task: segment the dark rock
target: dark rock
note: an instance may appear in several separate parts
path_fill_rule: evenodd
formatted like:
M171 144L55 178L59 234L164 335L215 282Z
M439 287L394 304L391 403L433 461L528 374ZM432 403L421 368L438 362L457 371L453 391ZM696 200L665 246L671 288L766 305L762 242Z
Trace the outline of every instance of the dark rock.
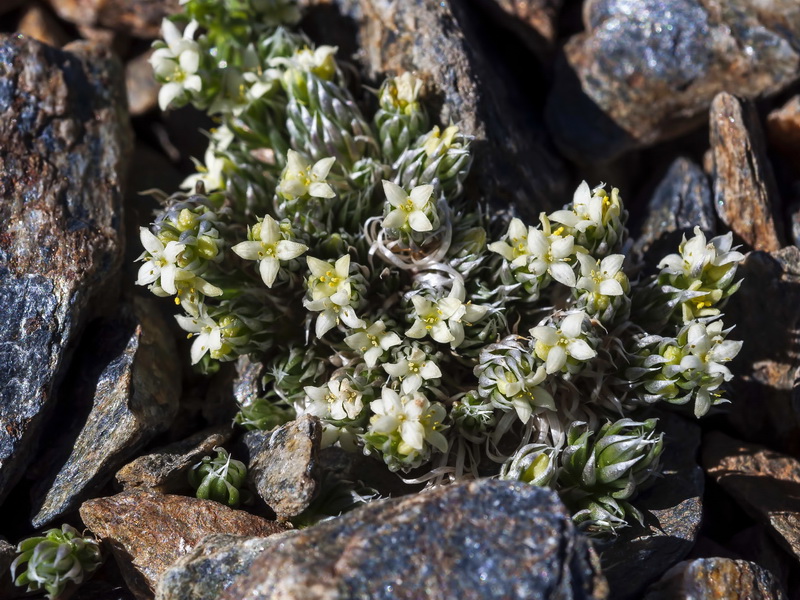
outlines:
M152 51L148 51L135 57L126 63L125 70L125 79L129 109L132 116L142 115L156 108L158 101L159 84L155 80L152 67L149 61Z
M136 37L149 38L158 37L162 20L167 16L179 11L179 0L116 0L112 2L104 0L48 0L51 7L62 19L76 25L91 26L99 26L128 33Z
M317 42L339 44L340 52L352 45L352 29L355 25L359 46L358 57L369 77L377 83L383 75L412 71L427 81L430 100L440 104L440 110L433 120L446 125L453 121L464 133L475 136L473 172L474 184L467 186L468 194L481 199L489 199L499 208L514 206L535 219L540 211L559 207L568 201L565 167L551 148L541 118L531 110L530 97L508 82L515 81L482 29L485 25L466 3L452 0L388 2L380 0L303 0L300 4L309 7L303 27Z
M743 348L730 367L736 376L732 382L731 405L727 406L726 417L737 431L738 436L748 441L764 443L793 455L800 454L800 395L796 384L800 360L797 355L800 348L796 332L800 326L800 249L791 245L776 253L756 252L749 253L736 275L743 280L741 287L725 307L725 322L736 326L730 337L744 341Z
M769 527L770 532L779 544L800 560L800 461L760 446L741 442L719 432L712 432L704 438L702 462L706 472L722 486L750 516Z
M37 2L32 2L24 11L17 25L17 31L27 36L46 44L56 47L61 47L71 40L61 25L49 11Z
M743 530L731 538L729 545L742 558L756 563L771 573L782 589L788 589L789 574L794 567L794 561L787 552L780 548L769 533L768 527L758 524Z
M608 580L611 597L617 600L640 597L643 590L673 565L686 557L693 547L698 534L702 518L704 482L703 470L697 463L697 454L700 444L700 426L677 415L664 412L659 417L659 430L665 432L665 450L662 456L662 476L653 485L636 496L633 504L644 513L644 526L633 521L630 526L619 531L619 536L607 544L598 546L604 573Z
M791 206L789 211L790 215L790 226L791 242L796 246L800 247L800 203L796 203Z
M135 600L136 596L128 589L115 561L109 559L104 561L97 571L92 574L89 580L82 583L73 594L69 596L69 600Z
M736 234L755 250L774 251L782 248L779 215L780 200L771 167L767 157L763 133L754 108L750 103L743 104L729 93L721 93L714 98L710 111L710 143L714 161L713 174L714 204L721 219Z
M800 172L800 95L796 95L780 107L770 112L766 122L766 132L771 148L775 149L780 155L790 163L796 172Z
M569 515L554 492L522 484L487 479L449 485L409 497L375 502L333 520L322 523L283 539L254 560L248 574L236 581L221 598L257 600L271 598L416 598L504 599L605 598L607 593L606 583L594 562L588 541L576 533Z
M165 333L166 325L153 300L136 297L132 307L124 307L117 316L101 323L87 342L91 347L85 356L80 357L78 368L78 384L72 386L67 395L73 404L72 411L89 402L88 416L74 423L74 428L60 422L60 428L67 430L43 456L43 465L33 489L33 526L39 527L75 509L108 481L115 471L156 435L166 430L177 412L181 383L174 373L179 372L178 357L173 338Z
M770 573L755 563L746 561L715 557L682 562L668 571L660 581L649 590L643 600L674 600L681 598L696 600L783 600L787 597Z
M11 577L10 566L17 556L16 547L0 537L0 598L13 598L25 589L14 586Z
M158 449L131 462L118 471L115 477L116 484L123 489L145 488L164 493L174 493L190 489L187 477L187 471L205 456L212 456L215 447L224 445L230 440L233 433L231 426L218 426L200 432L188 438Z
M319 418L305 415L270 432L250 431L243 436L243 442L248 452L248 477L253 488L264 501L275 513L279 520L285 520L297 516L307 508L318 491L318 456L321 442L322 428Z
M588 0L584 6L585 32L572 37L564 47L564 59L557 64L554 84L546 109L547 122L563 152L578 162L607 162L627 151L686 133L703 122L712 99L722 90L730 90L743 97L753 98L778 92L798 79L800 23L795 0L770 0L754 3L749 0L671 0Z
M165 495L144 491L129 491L110 497L93 499L84 503L80 510L81 517L88 528L109 545L130 589L139 598L152 598L159 577L175 560L189 552L207 535L219 533L265 537L284 530L281 526L243 511L235 510L214 501L171 495Z
M255 558L286 537L295 535L296 531L289 531L268 537L250 537L221 534L210 535L202 540L192 551L178 559L160 578L156 591L156 600L205 600L218 597L239 577L248 573Z
M233 383L233 393L236 403L241 406L246 406L251 404L257 399L264 396L263 377L265 373L265 367L263 363L251 361L247 355L238 357L236 364L236 377Z
M648 204L645 220L634 247L638 253L654 258L656 262L668 254L676 252L683 236L692 237L694 226L699 226L708 237L713 237L716 231L715 214L711 196L709 179L700 167L687 158L678 158L673 162L655 190Z
M30 39L6 36L0 38L0 202L0 423L0 503L28 465L46 415L54 407L53 389L69 363L69 351L91 313L116 297L113 277L123 256L120 237L122 184L126 171L130 135L120 65L107 50L83 43L70 44L66 53Z
M501 25L512 32L533 52L541 59L546 60L552 52L558 35L558 19L564 0L479 0L480 5L484 7Z

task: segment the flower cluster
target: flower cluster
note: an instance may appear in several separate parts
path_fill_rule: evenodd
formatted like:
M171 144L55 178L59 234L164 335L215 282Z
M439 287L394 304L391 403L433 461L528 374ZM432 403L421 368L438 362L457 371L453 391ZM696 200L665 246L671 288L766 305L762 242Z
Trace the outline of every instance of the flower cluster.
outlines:
M240 461L233 459L226 450L218 447L216 457L207 456L189 470L188 475L189 483L196 491L196 497L202 499L209 499L235 507L239 505L242 495L240 489L245 483L247 472L246 466Z
M735 289L735 267L742 258L726 235L707 242L700 232L662 262L656 275L629 280L626 215L618 189L581 183L569 204L531 223L490 213L466 198L462 190L472 162L471 139L455 125L430 125L422 80L407 72L387 79L377 91L378 111L370 117L348 89L333 46L316 47L301 34L285 29L298 17L289 0L243 0L233 5L205 0L185 0L185 13L166 26L155 61L168 107L191 103L218 119L204 162L180 192L164 199L164 210L140 236L144 250L138 282L159 296L172 296L184 312L177 321L191 338L190 361L209 372L221 361L246 360L263 365L262 390L242 404L236 421L247 428L272 428L300 414L316 415L323 425L323 443L374 456L394 471L416 470L417 480L432 482L490 474L557 489L590 531L609 531L636 517L635 492L657 472L663 441L650 410L657 401L668 407L691 403L698 417L720 402L730 373L725 365L740 349L722 326L720 308ZM226 479L216 486L228 502L236 485ZM247 9L264 17L247 19Z

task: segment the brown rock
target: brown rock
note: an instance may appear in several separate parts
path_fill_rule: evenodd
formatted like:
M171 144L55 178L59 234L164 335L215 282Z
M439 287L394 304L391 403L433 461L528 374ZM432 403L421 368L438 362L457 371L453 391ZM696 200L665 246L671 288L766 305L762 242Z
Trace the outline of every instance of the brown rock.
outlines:
M130 127L125 106L121 67L107 50L83 42L69 45L64 52L26 38L0 36L0 130L0 261L0 416L0 503L31 459L44 418L54 406L53 385L62 377L79 334L89 317L116 300L115 277L122 259L121 222L123 187L130 145Z
M757 563L771 573L776 581L783 589L787 589L790 574L795 564L793 558L778 545L770 534L767 526L757 524L743 530L733 536L728 544L739 556L737 557Z
M151 453L140 457L125 466L117 472L115 479L118 486L125 490L135 488L147 488L164 493L173 493L190 489L187 478L187 471L205 456L211 456L215 447L223 445L229 441L233 432L231 427L226 425L216 427L200 432L188 438L158 449Z
M713 181L715 206L722 221L755 250L774 251L782 248L780 227L776 224L780 201L769 161L767 157L763 134L754 107L748 103L743 104L729 93L721 93L714 98L710 111L710 142L714 160Z
M800 173L800 95L796 95L779 108L769 113L766 124L767 136L771 146L777 150L789 163L796 172Z
M518 36L520 40L541 58L546 58L552 53L558 33L558 16L563 4L563 0L480 0L481 5L495 17L501 25L507 28Z
M708 475L716 480L737 502L747 513L770 528L770 532L781 545L800 559L800 495L796 492L800 486L800 461L760 446L739 441L719 432L713 432L704 439L702 458L703 465Z
M784 591L775 581L771 574L757 564L742 560L715 557L683 562L670 569L658 583L654 585L646 595L643 600L671 600L682 599L703 600L782 600L786 598Z
M231 509L214 501L142 491L128 491L115 496L91 500L84 503L80 510L81 518L91 531L108 543L128 585L138 598L152 598L160 575L176 560L191 551L205 536L216 533L265 537L285 530L282 526L242 511Z
M99 26L128 33L136 37L149 38L158 37L163 18L179 11L179 0L48 0L51 7L61 18L76 25Z
M38 2L34 2L24 10L17 27L18 32L46 44L56 47L61 47L71 40L60 24L51 13Z
M132 116L141 115L157 107L159 86L154 77L152 67L149 62L152 50L133 58L125 66L125 79L129 109Z
M467 3L453 0L388 2L384 0L303 0L300 4L309 7L302 26L318 42L339 45L341 56L351 47L354 23L359 44L358 58L370 78L378 83L384 75L413 71L427 82L429 96L440 109L433 122L458 124L464 133L475 136L475 158L472 168L472 185L467 185L467 193L483 199L489 199L498 207L515 206L535 219L540 211L563 205L568 199L565 167L552 148L541 118L530 109L530 98L513 85L514 77L492 54L493 46L481 29L482 24Z

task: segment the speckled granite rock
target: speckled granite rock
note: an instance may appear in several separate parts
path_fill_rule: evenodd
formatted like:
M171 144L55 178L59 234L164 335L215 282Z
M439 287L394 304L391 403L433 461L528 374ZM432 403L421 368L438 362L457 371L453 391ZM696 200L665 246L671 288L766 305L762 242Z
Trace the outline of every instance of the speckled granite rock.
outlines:
M515 206L535 219L540 211L560 207L570 199L572 191L566 188L566 173L562 162L551 148L541 119L530 107L530 98L509 82L514 80L502 60L494 54L494 46L481 29L482 24L468 3L452 0L433 2L425 0L332 0L302 0L301 4L309 8L303 26L316 42L338 44L341 52L352 47L353 34L357 35L359 46L357 57L364 66L368 77L379 82L383 74L410 71L427 80L431 98L441 110L434 120L446 124L453 121L466 133L475 136L475 161L473 165L473 185L466 186L468 195L490 200L498 207ZM337 11L346 18L336 17Z
M756 3L746 0L587 0L584 6L585 32L572 37L564 48L565 59L559 62L546 113L547 121L563 153L580 162L606 162L627 151L683 134L705 121L710 103L717 93L727 89L742 97L752 98L777 92L798 79L800 64L800 19L795 0L766 0Z
M736 376L732 383L731 404L726 407L725 417L737 431L737 436L748 441L763 443L793 455L800 455L800 390L797 385L800 362L797 352L797 332L800 327L800 249L790 246L774 253L756 252L749 253L736 275L743 280L741 287L727 304L725 322L736 326L730 338L744 340L744 346L730 367Z
M76 25L89 26L99 26L125 32L136 37L153 38L158 36L163 18L178 11L179 5L178 0L47 0L55 12L63 19Z
M598 546L604 573L608 580L611 598L618 600L641 597L642 591L670 567L687 556L694 545L701 525L703 509L704 473L698 462L697 454L700 444L700 428L696 423L667 412L659 414L659 430L665 432L665 450L662 458L663 476L655 481L652 486L637 495L634 503L644 514L644 527L633 521L630 526L620 530L618 537L607 544Z
M116 484L123 489L146 488L165 493L173 493L191 489L188 483L187 472L205 456L211 456L215 447L225 445L231 438L233 433L232 426L224 425L201 431L188 438L158 449L136 459L119 470L115 476Z
M296 531L289 531L268 537L251 537L222 534L208 535L192 551L178 559L161 577L156 588L156 600L205 600L218 597L238 578L248 573L255 558L285 538L296 534Z
M780 200L769 160L767 156L763 132L754 108L750 103L743 104L729 93L720 93L713 99L710 111L710 142L713 155L713 170L714 204L720 218L736 234L755 250L776 251L782 247L782 234L779 217Z
M755 563L727 558L705 558L680 563L667 572L662 579L649 590L643 600L675 600L679 599L704 600L785 600L785 594L770 573Z
M546 59L553 51L558 34L558 17L565 0L479 0L480 5L498 20L499 24L513 33L531 50L541 59Z
M763 447L739 441L719 432L711 432L703 441L703 465L709 476L716 480L727 493L731 495L744 510L754 518L768 526L776 541L800 560L800 498L797 493L800 482L800 461L789 456L783 455Z
M709 238L714 236L716 229L716 221L709 180L701 168L689 159L681 157L675 160L659 183L649 201L644 222L633 248L639 253L653 259L654 264L668 254L676 252L683 235L691 238L695 226L699 226Z
M110 497L93 499L84 503L80 510L80 515L87 527L109 545L130 589L139 598L152 598L159 577L175 560L191 551L205 536L217 533L266 537L284 530L282 526L240 510L235 510L214 501L142 491L129 491Z
M309 505L318 491L318 456L321 442L322 428L319 418L305 415L270 432L254 431L247 432L242 438L248 452L248 478L253 488L264 501L275 513L279 520L285 520L301 514Z
M589 543L577 534L567 512L554 492L521 484L488 479L450 485L409 497L377 502L283 539L254 560L248 574L235 582L221 598L254 600L302 597L308 599L391 598L489 600L495 598L554 599L605 598L607 591L605 581L591 558Z
M107 50L84 43L72 44L67 53L26 38L0 35L0 198L0 339L0 479L0 503L26 467L41 430L43 419L53 406L53 389L69 362L69 353L90 313L117 295L111 284L122 257L120 238L122 190L130 138L120 66Z

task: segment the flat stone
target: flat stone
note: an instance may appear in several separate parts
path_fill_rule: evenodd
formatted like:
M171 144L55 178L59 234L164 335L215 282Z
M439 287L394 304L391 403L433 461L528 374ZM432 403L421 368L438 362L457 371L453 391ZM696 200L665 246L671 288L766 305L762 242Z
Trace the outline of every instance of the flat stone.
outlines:
M207 456L213 455L215 447L224 445L231 439L233 431L230 425L212 427L197 433L189 438L170 444L138 458L121 468L115 476L115 484L123 490L138 488L146 488L163 493L176 493L191 489L188 483L188 470Z
M471 184L466 186L467 195L477 199L489 199L498 207L514 206L535 220L539 211L559 207L571 199L572 190L567 190L567 176L564 165L551 146L541 118L530 108L530 97L513 84L515 79L498 55L491 40L486 38L481 19L466 3L453 0L434 2L419 0L396 2L380 0L301 0L300 5L308 8L302 26L316 42L339 45L341 56L346 57L354 36L358 39L358 59L370 79L379 84L384 75L412 71L427 82L427 96L440 111L432 116L432 123L457 124L464 133L475 136Z
M800 560L800 496L796 493L800 482L800 461L760 446L739 441L719 432L712 432L704 439L702 461L706 472L752 517L770 528L770 532L779 544Z
M120 235L123 179L126 172L130 135L120 65L107 50L84 43L71 44L64 52L26 38L0 35L0 196L4 199L0 206L0 423L0 504L30 462L45 417L54 407L53 385L62 377L79 334L90 315L117 297L114 277L123 256Z
M667 572L661 580L649 590L643 600L674 600L680 598L699 600L784 600L787 596L769 572L753 562L716 557L699 559L680 563Z
M179 12L179 0L116 0L112 2L105 0L47 0L51 7L62 19L76 25L89 26L99 26L128 33L136 37L153 38L158 37L162 20L167 16Z
M552 54L558 34L558 17L564 2L563 0L479 0L481 6L486 10L497 20L499 24L513 33L533 52L541 59L546 59Z
M124 306L117 315L96 325L89 339L84 341L87 351L78 361L77 385L70 385L69 398L75 411L81 406L91 404L87 415L68 426L68 419L61 420L59 429L64 433L48 446L32 492L32 524L38 528L72 511L110 480L114 472L154 437L167 429L177 413L182 381L174 374L180 370L178 354L172 337L164 334L168 327L153 299L136 297L132 306Z
M763 133L754 108L750 103L743 104L729 93L720 93L713 100L710 111L710 143L713 154L713 166L714 204L721 220L753 249L767 251L776 251L782 247L779 215L780 201L766 149Z
M659 430L665 432L665 448L662 458L662 476L635 497L634 504L644 515L644 526L632 520L631 526L619 530L619 535L609 543L598 545L604 574L608 580L611 598L622 600L640 597L646 586L656 580L670 567L687 556L694 546L701 525L703 508L704 474L697 462L697 454L700 444L700 427L695 423L674 414L663 412L659 414Z
M149 61L152 49L131 59L125 66L125 79L129 109L132 116L142 115L156 108L158 104L158 97L159 85L155 80L152 67Z
M730 366L736 376L731 383L730 404L726 406L725 417L735 429L738 437L746 440L765 444L792 455L800 454L800 390L796 387L800 359L797 354L797 332L800 327L800 249L790 246L774 253L758 252L749 253L737 272L737 278L743 279L741 287L731 298L725 308L725 323L736 326L730 338L744 340L741 351Z
M308 414L269 432L255 431L248 432L241 438L248 454L248 478L253 488L264 501L275 513L279 520L285 520L297 516L307 508L317 493L319 477L318 456L320 449L322 429L319 419Z
M219 598L225 589L229 588L235 580L248 572L256 557L285 538L297 534L294 530L268 537L252 537L223 534L208 535L192 551L178 559L160 578L156 591L156 600L206 600L212 598Z
M546 121L564 154L580 163L605 163L630 150L647 146L688 132L705 122L712 99L721 91L730 90L742 97L754 98L779 92L797 80L800 66L800 19L795 0L766 0L756 3L746 0L670 0L587 0L584 6L585 31L569 39L564 48L564 59L556 64L554 83L546 108Z
M131 591L139 598L152 598L159 578L174 561L191 551L205 536L216 533L265 537L284 530L282 526L243 511L235 510L217 502L175 495L165 495L142 490L124 492L114 496L94 499L84 503L80 510L81 517L88 528L109 546Z
M50 11L37 2L32 2L24 11L17 25L17 32L51 46L59 48L69 42L70 38L57 20Z
M375 502L281 540L255 559L248 574L236 580L221 598L228 599L326 598L330 600L350 598L388 599L401 597L420 599L553 599L606 598L607 587L591 554L589 542L577 533L567 511L554 492L520 483L487 479L453 484L404 498Z
M668 254L676 252L683 236L692 237L694 226L699 226L708 237L714 237L716 230L715 215L709 179L700 166L685 157L678 157L670 166L667 172L658 184L648 203L643 225L634 245L635 251L653 259L654 264Z

